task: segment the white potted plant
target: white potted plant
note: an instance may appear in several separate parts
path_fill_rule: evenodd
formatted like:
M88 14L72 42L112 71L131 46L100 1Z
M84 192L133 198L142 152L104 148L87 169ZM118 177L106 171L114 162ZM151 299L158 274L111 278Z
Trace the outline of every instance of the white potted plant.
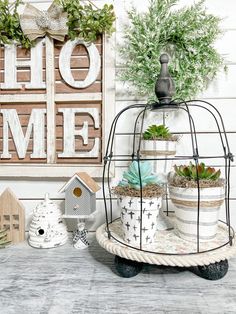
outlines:
M176 208L175 214L176 218L176 229L179 236L186 240L197 242L198 226L198 199L199 201L199 241L202 242L214 239L217 232L219 213L220 208L225 198L224 180L220 178L221 172L212 167L206 167L204 163L201 163L197 166L191 163L187 165L174 166L175 173L169 176L168 184L170 197ZM198 187L198 181L199 183L199 190Z
M158 158L153 161L154 170L156 173L160 173L167 174L171 170L173 159L169 159L174 157L176 153L176 145L178 137L174 135L170 132L168 127L164 125L150 125L147 129L143 134L143 137L141 145L141 152L142 156L146 156L154 158ZM158 160L159 156L160 160Z
M121 211L121 220L123 232L123 238L129 245L139 247L141 241L143 245L147 245L153 242L157 225L157 217L162 204L162 197L163 191L160 180L157 176L152 174L152 165L147 161L139 162L133 161L129 167L129 169L123 173L123 178L114 189L114 193L117 195L118 205ZM141 187L142 189L142 199L141 196ZM142 213L141 210L141 201L142 203Z

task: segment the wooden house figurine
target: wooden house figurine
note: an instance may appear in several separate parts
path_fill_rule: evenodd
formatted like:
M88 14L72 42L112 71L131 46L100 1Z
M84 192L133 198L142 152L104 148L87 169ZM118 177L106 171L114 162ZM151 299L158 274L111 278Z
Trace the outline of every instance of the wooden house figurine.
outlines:
M95 212L96 208L96 193L101 187L85 172L81 172L75 174L60 190L59 192L65 192L65 214L62 216L65 218L79 218L84 219L88 218L91 214Z
M8 240L12 242L12 243L16 243L24 241L25 237L25 211L23 206L21 203L14 194L8 187L1 195L0 198L0 229L7 230L7 234Z

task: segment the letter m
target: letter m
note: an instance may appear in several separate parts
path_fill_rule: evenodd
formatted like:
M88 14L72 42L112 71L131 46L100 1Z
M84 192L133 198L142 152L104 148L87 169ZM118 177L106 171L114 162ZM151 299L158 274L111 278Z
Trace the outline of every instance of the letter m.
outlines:
M46 109L32 109L32 110L25 135L24 135L16 109L1 109L1 113L3 116L3 153L1 154L1 158L9 159L13 156L9 153L9 129L11 132L12 136L16 149L19 159L24 159L26 155L32 131L33 133L33 151L29 158L46 158L45 147L45 134L44 125L45 119Z

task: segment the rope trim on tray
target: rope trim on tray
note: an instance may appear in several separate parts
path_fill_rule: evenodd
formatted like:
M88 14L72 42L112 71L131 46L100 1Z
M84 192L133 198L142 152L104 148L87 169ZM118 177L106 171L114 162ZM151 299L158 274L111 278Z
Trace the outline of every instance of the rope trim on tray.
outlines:
M112 242L112 240L108 239L107 234L105 230L105 224L97 228L96 237L98 242L104 249L113 254L125 258L129 260L133 260L139 262L151 264L168 266L187 267L208 265L212 263L219 262L229 258L236 254L236 246L234 241L232 246L227 248L227 250L224 249L224 247L211 252L211 254L207 253L194 254L188 255L167 255L157 254L145 252L138 250L132 249L126 246L123 246L117 242Z

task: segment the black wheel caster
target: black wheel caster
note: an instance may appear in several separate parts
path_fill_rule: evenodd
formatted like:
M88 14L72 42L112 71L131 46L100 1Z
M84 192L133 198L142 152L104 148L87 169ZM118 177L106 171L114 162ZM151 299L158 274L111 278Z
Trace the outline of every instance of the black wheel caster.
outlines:
M197 275L205 279L210 280L218 280L222 278L227 274L228 270L228 259L217 262L207 265L194 267L194 268L192 271Z
M115 266L118 273L121 277L128 278L136 276L142 269L143 267L143 263L135 262L137 261L128 260L124 258L118 257L120 256L115 256Z

